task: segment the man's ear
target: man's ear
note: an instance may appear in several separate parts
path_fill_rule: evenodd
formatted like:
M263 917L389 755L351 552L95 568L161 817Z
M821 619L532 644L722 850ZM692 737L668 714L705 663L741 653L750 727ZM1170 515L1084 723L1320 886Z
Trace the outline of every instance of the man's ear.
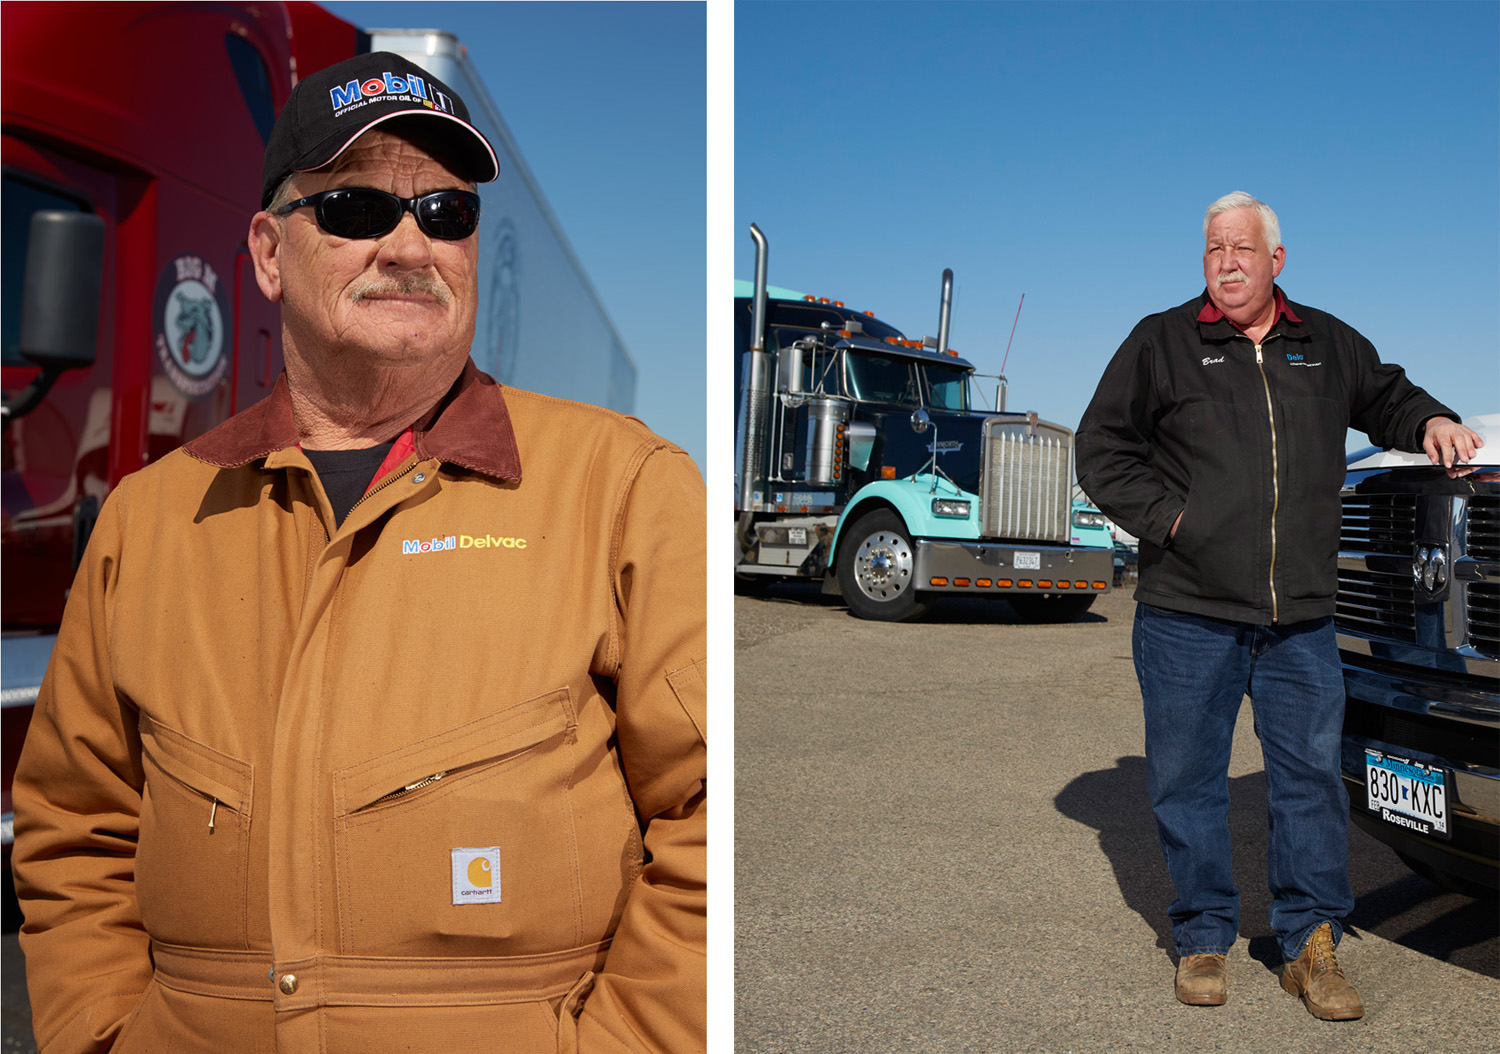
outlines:
M247 240L250 254L254 264L257 284L267 299L278 303L282 297L282 288L278 253L282 232L281 224L270 212L260 211L252 218Z

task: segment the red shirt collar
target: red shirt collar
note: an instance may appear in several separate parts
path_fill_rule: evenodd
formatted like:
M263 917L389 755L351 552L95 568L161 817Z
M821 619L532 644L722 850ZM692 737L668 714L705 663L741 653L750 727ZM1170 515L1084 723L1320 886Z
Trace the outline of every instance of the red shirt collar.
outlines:
M1273 326L1278 317L1285 316L1290 322L1299 322L1303 321L1294 313L1279 286L1273 286L1276 314L1273 320ZM1198 315L1196 320L1206 323L1212 323L1224 320L1226 316L1208 299Z

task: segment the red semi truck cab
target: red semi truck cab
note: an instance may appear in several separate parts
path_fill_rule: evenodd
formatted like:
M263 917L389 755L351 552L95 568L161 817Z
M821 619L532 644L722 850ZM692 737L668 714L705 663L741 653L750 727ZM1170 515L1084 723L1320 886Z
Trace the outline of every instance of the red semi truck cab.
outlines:
M105 496L122 478L268 394L281 368L279 311L258 291L246 243L249 217L258 209L265 140L300 70L314 70L369 49L369 36L314 4L6 3L0 13L3 83L3 312L3 518L0 523L3 594L3 840L7 861L11 842L11 776L82 549Z

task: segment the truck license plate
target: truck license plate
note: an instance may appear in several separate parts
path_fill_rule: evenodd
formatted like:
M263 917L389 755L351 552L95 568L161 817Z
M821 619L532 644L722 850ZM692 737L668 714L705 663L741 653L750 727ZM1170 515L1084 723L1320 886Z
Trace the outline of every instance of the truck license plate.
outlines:
M1028 569L1033 570L1041 570L1040 552L1015 552L1013 560L1013 567L1018 570Z
M1385 821L1425 834L1445 839L1451 838L1448 819L1446 770L1366 748L1366 766L1367 806Z

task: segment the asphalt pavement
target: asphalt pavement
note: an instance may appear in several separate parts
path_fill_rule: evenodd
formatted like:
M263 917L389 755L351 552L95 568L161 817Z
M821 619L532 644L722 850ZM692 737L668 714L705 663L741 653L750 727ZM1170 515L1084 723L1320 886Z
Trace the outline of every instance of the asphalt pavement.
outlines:
M1223 1008L1187 1007L1173 999L1174 958L1165 908L1173 897L1146 796L1139 693L1130 656L1129 589L1107 595L1076 625L1019 624L1004 604L956 601L918 623L894 625L855 620L839 602L804 587L775 587L766 596L735 600L735 1049L738 1054L916 1052L1278 1051L1478 1054L1500 1050L1500 907L1437 889L1409 872L1388 848L1351 827L1351 875L1357 899L1339 956L1367 1004L1360 1022L1319 1022L1278 986L1279 955L1267 919L1265 781L1248 699L1242 711L1230 774L1236 876L1242 897L1241 937L1229 956L1230 997Z

